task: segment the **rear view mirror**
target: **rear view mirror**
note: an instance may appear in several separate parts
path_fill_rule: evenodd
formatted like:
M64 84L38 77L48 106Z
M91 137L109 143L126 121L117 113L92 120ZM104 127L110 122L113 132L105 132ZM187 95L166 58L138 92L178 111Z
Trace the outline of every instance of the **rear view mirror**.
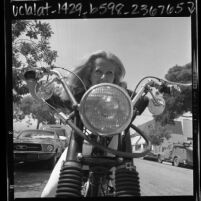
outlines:
M32 96L33 97L38 101L46 100L50 98L53 94L53 89L52 84L51 84L49 79L44 80L39 80L39 79L44 76L40 76L35 70L29 70L24 73L24 78L27 84L28 89Z
M149 101L148 108L150 112L154 115L158 115L162 114L165 109L165 100L161 97L156 97L155 99L158 101L156 102L153 98L149 99Z
M51 83L45 80L42 80L38 82L37 83L35 87L35 90L36 96L42 99L46 100L50 98L53 94L53 88Z

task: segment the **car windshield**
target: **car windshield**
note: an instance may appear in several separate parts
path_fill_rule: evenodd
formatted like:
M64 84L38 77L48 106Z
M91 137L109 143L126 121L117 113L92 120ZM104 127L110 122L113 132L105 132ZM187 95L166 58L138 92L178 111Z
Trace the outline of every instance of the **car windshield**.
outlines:
M64 136L65 138L65 130L63 129L55 129L56 133L60 136Z
M63 129L55 129L51 128L50 130L54 130L57 134L61 140L66 140L65 130Z
M54 139L54 132L48 131L43 131L35 130L37 131L33 130L35 131L23 131L19 137L21 139L25 139L29 138L33 139L44 138L49 138Z
M45 129L49 130L53 130L54 131L60 136L66 137L65 130L66 129L58 128L50 127L46 127ZM43 128L43 129L44 129L45 128Z

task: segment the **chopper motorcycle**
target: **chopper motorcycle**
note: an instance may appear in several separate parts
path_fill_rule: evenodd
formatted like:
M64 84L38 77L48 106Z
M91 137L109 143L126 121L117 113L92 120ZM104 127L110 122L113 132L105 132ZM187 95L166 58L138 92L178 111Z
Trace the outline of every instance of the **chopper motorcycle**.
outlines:
M52 111L63 124L70 126L72 130L66 158L62 165L60 172L56 193L56 197L115 197L140 196L140 183L139 176L134 163L134 158L139 158L145 156L151 149L151 144L144 132L134 125L134 121L142 112L140 108L147 106L150 112L155 115L161 114L165 108L165 101L160 94L167 93L171 93L175 85L173 85L167 81L151 76L147 76L140 80L134 91L129 96L126 90L113 84L103 83L95 85L88 89L85 88L85 92L80 102L77 101L64 77L56 68L61 68L56 66L49 68L35 68L27 70L23 74L29 90L32 96L38 101L49 106ZM53 92L51 87L54 82L60 83L67 94L71 103L71 110L67 114L48 103L48 99L52 96ZM139 153L132 152L132 147L130 135L132 131L143 137L146 143L145 149ZM139 100L148 94L151 96L145 106L140 105ZM146 82L137 90L140 84L146 80ZM157 91L154 95L153 88ZM82 81L78 76L84 87L85 87Z

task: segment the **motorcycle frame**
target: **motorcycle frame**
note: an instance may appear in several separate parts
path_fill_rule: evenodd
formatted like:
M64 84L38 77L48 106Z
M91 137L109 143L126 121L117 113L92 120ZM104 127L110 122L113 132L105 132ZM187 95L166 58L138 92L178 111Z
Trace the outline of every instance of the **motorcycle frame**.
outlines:
M109 164L108 170L112 168L112 167L124 165L126 168L128 163L134 166L133 161L134 156L133 155L129 129L132 123L137 115L137 111L135 107L133 115L132 120L127 128L122 133L118 134L118 149L114 150L103 146L93 141L87 136L83 132L83 128L84 126L81 120L79 113L79 105L75 98L64 79L64 78L59 72L54 70L50 70L49 73L56 75L56 80L60 82L63 86L65 91L70 99L72 103L72 107L73 111L68 116L63 113L58 111L44 100L42 98L42 102L48 104L52 108L53 108L63 124L68 124L72 128L72 132L70 138L68 150L64 164L72 164L80 167L88 161L84 158L78 156L82 151L83 143L84 139L90 143L103 151L111 153L115 155L112 160L108 160L108 158L101 159L101 164ZM141 97L144 92L146 92L147 84L141 88L141 89L136 95L132 102L133 107L135 104ZM31 81L32 89L30 90L33 94L33 97L36 97L35 88L33 89L33 85L34 87L33 81L36 87L37 81L35 73L35 78L32 78L28 81ZM148 147L146 151L141 154L142 156L146 154L150 150L150 146L149 142L143 133L139 130L138 130L145 139L147 143ZM99 181L103 175L98 177L93 173L91 179L94 180L95 178ZM94 164L94 161L92 166L88 162L89 168L89 173L91 173L91 168ZM91 191L93 192L98 192L96 188ZM136 130L134 124L132 128ZM137 157L141 157L139 153ZM99 162L96 166L100 164L100 160ZM94 187L90 185L91 189ZM97 196L96 194L91 196Z
M147 144L147 146L146 150L141 153L135 153L123 152L116 150L104 147L97 143L89 139L89 137L85 135L82 131L72 120L75 115L79 115L79 105L71 91L65 81L65 78L58 71L50 69L49 70L45 69L42 74L41 73L42 72L38 73L34 68L34 70L30 70L25 72L24 77L26 82L27 82L29 90L32 96L39 101L46 104L51 108L52 108L54 112L61 121L62 123L67 124L72 128L74 132L93 145L105 151L113 154L120 157L131 158L137 158L142 157L147 154L150 150L151 149L151 145L148 139L141 130L139 133L145 140ZM51 75L56 75L56 76L55 80L60 82L62 85L69 98L72 103L72 106L73 112L67 115L62 112L60 112L50 104L45 101L44 99L37 97L35 89L36 87L37 82L41 77L41 75L43 75L44 77L44 74ZM137 102L141 97L144 91L145 95L148 91L150 80L148 83L144 85L141 89L135 96L132 102L134 110L132 119L129 126L128 127L131 125L134 120L136 115L138 115L133 101ZM78 137L72 136L73 139L76 139ZM77 119L76 121L74 117L74 120L76 123Z
M68 115L58 111L44 100L43 99L39 100L33 88L34 84L33 83L37 84L36 73L34 77L29 78L26 80L29 86L30 83L30 91L33 97L40 101L47 104L56 111L57 115L64 124L68 124L72 129L68 150L66 157L65 163L80 164L80 165L87 164L85 159L77 156L82 152L83 143L84 139L88 141L91 145L98 147L103 151L105 151L113 154L117 157L110 163L114 166L123 165L127 168L127 164L132 164L133 158L137 157L141 157L147 154L151 150L151 145L147 138L142 131L133 124L132 123L137 115L138 115L138 111L135 107L135 105L140 98L150 92L156 104L160 105L159 104L152 93L151 86L156 83L151 80L144 84L135 96L131 101L134 111L133 116L130 123L127 128L120 134L116 134L119 136L118 145L118 149L114 150L103 146L92 140L87 136L83 132L83 128L84 126L81 120L79 113L79 105L64 79L64 78L59 72L51 69L48 73L56 75L56 79L61 82L63 86L65 91L69 97L72 103L73 112ZM129 129L131 128L138 132L145 140L147 144L147 149L140 154L136 154L136 155L132 153L132 148ZM92 180L96 177L92 175ZM89 173L91 168L89 164ZM100 164L100 162L96 164Z

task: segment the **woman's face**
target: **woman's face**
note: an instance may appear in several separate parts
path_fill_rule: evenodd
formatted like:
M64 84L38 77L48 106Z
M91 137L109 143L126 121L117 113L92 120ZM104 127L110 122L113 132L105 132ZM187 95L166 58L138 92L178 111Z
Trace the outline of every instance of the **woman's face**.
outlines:
M115 64L108 60L103 58L97 58L94 62L95 67L93 69L91 75L91 81L92 85L98 84L101 83L113 83L115 78Z

